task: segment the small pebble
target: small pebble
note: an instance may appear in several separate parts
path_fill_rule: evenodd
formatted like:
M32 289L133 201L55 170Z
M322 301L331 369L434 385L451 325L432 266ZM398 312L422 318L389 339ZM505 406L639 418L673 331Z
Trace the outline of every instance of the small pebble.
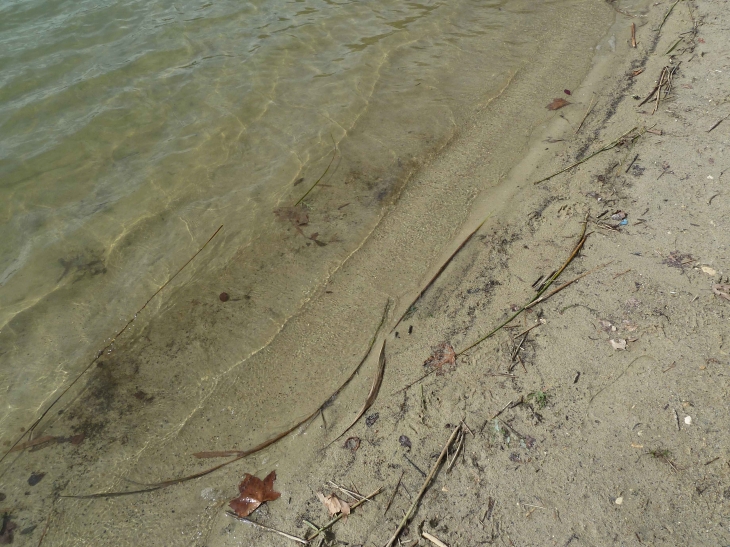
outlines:
M617 498L616 497L615 504L617 505L621 505L623 502L623 497L621 496Z
M402 446L409 449L413 446L410 440L407 436L403 435L399 436L399 441Z
M692 418L690 416L686 416L684 419L685 424L687 425L691 425L692 421Z
M30 486L34 486L40 482L46 474L43 472L39 473L33 472L27 481Z
M229 294L225 292L221 292L223 293L220 293L219 298L221 302L227 302L230 298Z

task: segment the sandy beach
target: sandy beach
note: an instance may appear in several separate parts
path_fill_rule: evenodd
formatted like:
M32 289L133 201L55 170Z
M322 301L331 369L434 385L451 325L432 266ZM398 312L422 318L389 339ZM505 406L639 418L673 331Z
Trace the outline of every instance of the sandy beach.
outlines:
M355 250L266 345L246 359L246 374L238 374L238 360L206 352L205 338L246 336L230 329L222 301L191 303L175 344L163 325L140 330L129 345L135 352L102 362L75 401L48 422L41 435L83 434L91 438L61 443L58 439L12 453L13 468L3 481L23 482L40 473L29 498L13 497L15 544L96 545L105 544L243 546L297 545L297 540L238 521L226 512L246 472L262 478L276 470L274 488L282 496L258 507L249 519L317 546L449 545L456 546L730 545L730 442L728 396L730 289L730 192L730 5L725 0L683 0L653 4L645 15L617 12L590 65L571 62L569 37L555 46L552 61L528 73L516 71L456 136L436 146L430 162L419 167L362 246ZM185 351L219 363L220 378L210 387L191 365L163 378L153 365ZM351 503L374 492L378 494L314 537L314 529L331 520L318 492ZM228 459L192 456L200 452L236 460L197 479L159 482L200 473ZM239 281L229 268L210 291L214 295ZM526 136L523 149L499 138L509 129ZM193 393L205 402L204 412L184 407ZM556 87L539 86L558 70L565 81ZM167 413L185 415L181 425L168 423ZM49 450L63 451L63 457L49 458ZM162 306L160 314L181 312ZM22 492L23 484L2 491Z

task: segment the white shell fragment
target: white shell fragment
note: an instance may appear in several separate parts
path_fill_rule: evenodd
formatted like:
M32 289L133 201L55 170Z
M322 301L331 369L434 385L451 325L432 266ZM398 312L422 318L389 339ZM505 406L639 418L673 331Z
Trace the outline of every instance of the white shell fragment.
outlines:
M611 339L610 342L614 350L625 350L626 348L627 343L625 339L619 339L617 340Z

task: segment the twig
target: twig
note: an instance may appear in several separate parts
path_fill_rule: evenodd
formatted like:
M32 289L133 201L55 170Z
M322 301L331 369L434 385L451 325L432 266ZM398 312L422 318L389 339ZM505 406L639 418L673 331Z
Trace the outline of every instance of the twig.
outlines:
M404 387L392 393L392 395L399 393L408 389L414 385L420 382L438 370L438 369L434 368L433 369L426 373L416 380L410 383Z
M319 178L300 199L295 203L295 207L301 203L310 193L321 181L325 176L329 170L336 156L337 152L337 146L332 135L331 136L334 147L333 156L330 161L325 171Z
M337 484L332 481L327 481L330 483L329 484L343 492L345 494L351 497L356 501L362 500L365 497L355 492L347 489Z
M631 23L631 47L636 49L637 45L635 34L635 23Z
M463 448L465 433L461 430L457 440L458 444L451 462L447 464L447 472L448 474L451 470L461 452L462 447Z
M384 511L384 515L386 514L392 503L393 502L401 483L403 477L406 470L402 470L402 472L395 487L386 507Z
M385 547L391 547L398 538L402 531L414 515L416 509L437 472L449 448L454 441L457 435L461 430L461 423L455 427L455 428L441 452L437 460L423 484L421 489L409 508L392 537L390 538Z
M625 173L629 173L628 172L634 164L638 158L639 156L639 154L637 153L627 167L625 171Z
M464 247L479 230L489 218L491 214L490 212L484 219L461 243L441 266L434 276L430 280L421 290L396 323L391 332L397 327L408 313L417 303L420 299L439 277L448 266L454 258Z
M548 294L543 296L527 305L524 309L528 309L540 303L549 298L580 279L590 274L611 264L611 261L592 269L559 286Z
M448 547L448 545L447 545L440 540L434 536L426 532L422 532L422 537L423 537L438 547Z
M329 528L337 522L344 516L343 513L339 513L331 520L327 523L321 527L317 529L312 537L307 539L309 542L320 534L324 531ZM377 495L382 491L382 486L375 491L361 500L349 506L351 511L367 501L369 501Z
M726 119L729 117L730 117L730 113L728 113L728 114L715 123L714 125L707 130L708 133L715 129L718 126Z
M378 363L378 368L369 393L363 405L357 415L344 431L329 443L327 446L328 447L350 430L365 413L375 401L378 395L381 384L384 376L385 364L386 364L385 351L386 342L383 341Z
M585 158L574 163L556 172L533 183L536 185L548 180L573 168L589 160L595 156L603 152L611 149L623 142L624 138L638 128L634 127L615 140L591 154Z
M615 274L612 279L615 279L631 271L632 270L631 268L622 272Z
M667 51L665 54L665 55L669 55L683 39L684 38L679 38Z
M205 248L215 236L219 233L223 226L222 224L187 262L180 267L177 272L152 294L146 302L110 341L106 346L97 352L95 357L90 362L76 377L50 404L33 423L0 458L0 464L4 460L9 453L19 444L26 435L30 435L31 440L34 431L48 413L91 368L103 354L113 346L119 336L124 333L153 299L179 275Z
M579 125L575 131L576 135L579 132L590 113L595 105L594 103L595 97L594 95L591 99L591 101L587 110Z
M657 28L657 33L660 33L664 24L674 8L680 0L676 0L675 2L669 9L665 15L658 29Z
M226 514L235 519L240 521L251 525L262 530L275 533L293 541L300 543L300 544L309 545L310 541L289 534L267 526L261 524L244 517L240 517L234 513L230 511L226 511Z
M543 287L533 298L510 317L478 340L464 349L456 353L457 357L468 351L493 335L517 317L542 295L551 285L579 252L583 246L587 237L586 230L588 219L587 214L582 228L580 241L576 246L568 259L559 270L554 273Z

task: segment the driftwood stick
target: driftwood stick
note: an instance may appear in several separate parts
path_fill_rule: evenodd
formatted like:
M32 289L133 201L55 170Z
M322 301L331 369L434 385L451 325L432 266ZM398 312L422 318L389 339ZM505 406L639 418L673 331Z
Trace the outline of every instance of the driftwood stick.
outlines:
M462 427L460 422L453 431L443 448L436 462L422 485L421 489L409 508L395 532L388 542L385 547L392 547L400 534L414 515L419 504L434 477L437 473L446 455L449 448L456 438Z
M291 540L301 544L308 545L310 542L301 538L289 534L251 520L247 518L241 517L230 511L225 511L229 516L244 523L252 525L257 528L270 532L272 532Z

